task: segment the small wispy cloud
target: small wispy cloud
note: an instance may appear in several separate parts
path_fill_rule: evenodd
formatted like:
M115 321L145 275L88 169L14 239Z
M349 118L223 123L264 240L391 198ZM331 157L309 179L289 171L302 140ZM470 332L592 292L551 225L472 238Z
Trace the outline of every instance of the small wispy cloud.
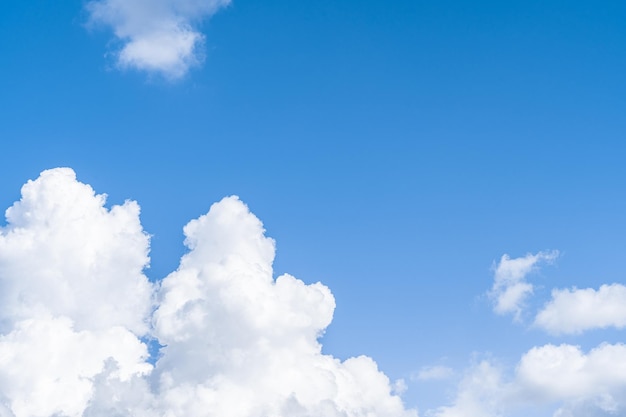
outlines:
M494 282L492 287L488 294L494 304L494 311L501 315L510 314L514 315L515 320L519 320L525 300L534 290L534 286L530 283L526 281L526 276L537 268L541 262L553 262L558 256L560 252L556 251L546 251L535 254L528 254L524 257L512 258L507 254L502 256L499 263L494 267Z
M445 366L427 366L422 368L412 376L412 379L423 381L441 380L445 380L451 378L454 374L453 369Z
M113 52L115 57L117 66L121 69L134 69L151 73L156 73L172 80L182 78L191 67L199 65L203 59L202 49L205 38L198 28L200 22L230 4L231 0L91 0L86 5L90 25L103 25L111 28L117 42L121 47Z

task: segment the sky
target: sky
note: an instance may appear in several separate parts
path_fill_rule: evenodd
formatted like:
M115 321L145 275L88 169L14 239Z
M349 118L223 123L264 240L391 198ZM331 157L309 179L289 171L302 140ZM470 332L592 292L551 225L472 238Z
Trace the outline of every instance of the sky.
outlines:
M626 5L620 1L373 1L121 0L65 1L27 0L0 4L0 211L8 210L0 228L0 417L207 415L305 417L465 417L585 417L626 415L626 306L623 266L626 170Z

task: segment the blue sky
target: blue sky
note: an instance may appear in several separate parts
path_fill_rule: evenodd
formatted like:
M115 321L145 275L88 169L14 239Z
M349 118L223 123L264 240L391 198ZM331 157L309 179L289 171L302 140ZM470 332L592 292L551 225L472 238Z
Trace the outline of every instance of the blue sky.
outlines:
M47 168L73 167L80 181L109 196L108 206L132 199L141 204L141 223L152 236L149 278L157 282L175 269L184 251L182 227L225 196L236 195L259 217L277 246L275 274L290 273L307 283L321 281L331 289L338 307L322 341L324 351L342 359L361 354L371 356L392 380L403 378L409 389L402 395L406 406L425 411L454 403L458 384L483 357L501 365L508 381L523 354L536 346L571 344L588 351L603 342L618 344L624 339L620 329L592 329L576 335L551 334L532 326L536 312L549 301L554 288L594 288L622 281L626 199L626 143L626 7L623 2L555 1L324 1L312 2L235 0L209 18L192 20L193 27L205 36L202 61L176 80L150 69L120 68L116 55L122 44L108 24L90 25L85 2L28 0L0 5L0 167L0 206L7 208L20 198L20 186ZM518 321L495 313L489 293L502 255L518 258L554 249L560 253L552 262L540 262L525 278L535 286ZM419 371L434 365L452 369L454 375L442 381L418 380ZM563 403L559 398L540 411L549 417Z

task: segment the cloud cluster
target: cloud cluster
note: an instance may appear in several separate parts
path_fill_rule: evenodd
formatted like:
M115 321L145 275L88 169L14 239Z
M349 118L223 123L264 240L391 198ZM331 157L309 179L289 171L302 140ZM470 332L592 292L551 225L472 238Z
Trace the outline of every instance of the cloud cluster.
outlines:
M540 252L536 254L527 254L526 256L512 259L506 254L502 256L500 262L495 266L494 277L494 283L489 295L494 303L494 311L498 314L514 314L515 319L519 320L525 300L533 292L534 288L532 284L526 281L526 276L537 268L541 262L551 262L558 257L558 251L551 251L547 252Z
M529 409L551 410L552 417L590 417L626 415L626 345L603 343L585 353L578 345L550 343L530 348L521 357L511 374L492 360L484 360L472 366L459 383L457 393L451 405L428 411L427 415L438 417L497 417L509 415L527 415ZM580 334L587 330L612 327L620 329L626 327L626 287L620 284L603 285L598 289L553 289L551 298L536 315L533 326L556 336L563 334ZM513 313L519 318L525 298L533 292L533 285L525 280L527 275L535 269L541 261L550 262L557 257L558 251L536 253L513 259L505 254L495 269L494 284L489 294L493 299L495 313Z
M585 353L577 346L566 344L556 345L548 344L538 347L534 347L524 354L517 365L513 376L507 379L502 368L488 360L482 361L470 370L460 384L458 393L452 405L434 410L431 414L437 417L495 417L526 408L558 404L553 414L556 417L580 417L625 415L626 409L626 346L622 344L603 344Z
M553 335L570 334L580 334L589 330L613 327L619 329L626 327L626 286L615 283L608 285L603 285L597 290L591 288L553 289L551 298L535 316L533 326L541 329ZM537 269L542 262L553 262L558 256L558 250L527 255L523 257L513 258L506 254L502 256L500 262L494 267L494 283L488 295L493 302L493 309L498 314L513 314L515 319L519 321L526 300L534 292L534 285L526 280L529 274Z
M192 66L198 65L202 60L202 46L204 42L204 36L198 29L198 24L204 19L230 4L230 0L91 0L86 6L92 24L101 24L111 28L117 41L123 46L115 53L117 64L120 68L130 68L160 74L169 79L176 79L184 76Z
M261 222L234 196L213 205L207 214L189 223L184 229L189 252L181 259L179 268L155 286L141 272L148 262L149 239L139 223L139 206L131 201L107 210L104 195L96 195L92 188L77 181L71 169L56 169L43 172L37 180L28 182L22 189L22 199L6 211L7 226L0 230L0 319L0 417L109 417L218 416L241 417L265 416L296 417L417 417L417 411L405 409L392 384L372 359L362 356L342 361L322 353L318 338L331 321L335 305L330 289L319 283L308 285L288 274L273 279L274 240L266 237ZM149 362L145 339L153 336L163 347L154 366Z

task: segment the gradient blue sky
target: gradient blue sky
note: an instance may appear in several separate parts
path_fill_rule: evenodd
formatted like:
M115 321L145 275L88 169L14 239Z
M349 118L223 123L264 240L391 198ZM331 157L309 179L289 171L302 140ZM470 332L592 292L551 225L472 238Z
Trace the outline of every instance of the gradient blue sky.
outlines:
M20 186L46 168L71 165L80 180L109 195L111 205L132 198L141 204L144 228L153 235L149 277L158 280L174 269L183 250L182 226L225 195L238 195L262 221L277 244L276 272L288 272L307 282L323 281L338 299L334 319L323 340L325 350L343 359L356 354L369 354L392 379L404 378L409 388L404 397L407 404L423 410L450 402L455 384L411 379L423 366L446 365L462 374L476 355L489 354L512 368L526 350L547 343L573 343L588 349L602 342L622 342L619 330L592 331L581 336L552 336L494 314L487 293L493 283L493 266L505 252L515 258L543 250L560 250L560 258L531 277L537 287L530 306L538 307L548 300L552 288L599 286L604 283L623 282L626 221L626 4L622 1L525 0L503 1L319 1L313 2L237 0L200 26L206 36L205 63L174 83L136 70L117 70L109 55L112 34L105 28L87 29L83 1L24 0L0 5L0 207L5 208L18 198Z

